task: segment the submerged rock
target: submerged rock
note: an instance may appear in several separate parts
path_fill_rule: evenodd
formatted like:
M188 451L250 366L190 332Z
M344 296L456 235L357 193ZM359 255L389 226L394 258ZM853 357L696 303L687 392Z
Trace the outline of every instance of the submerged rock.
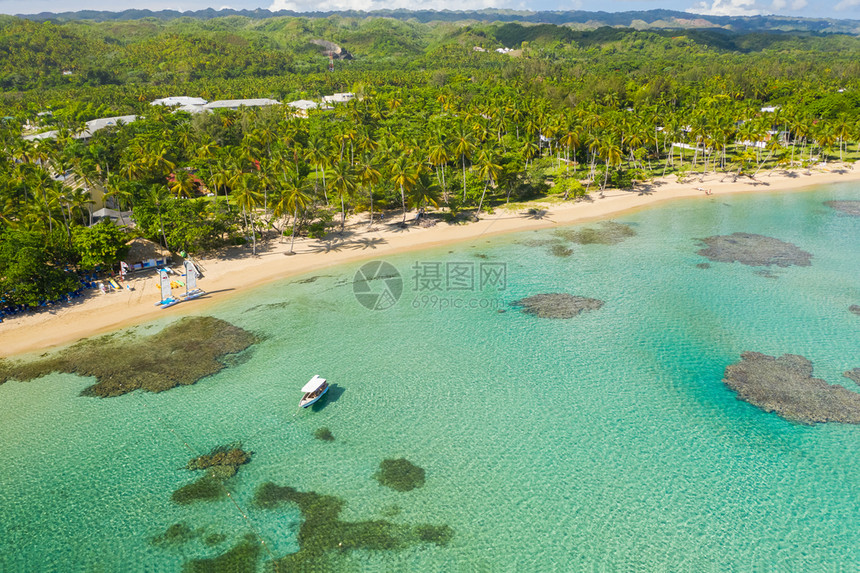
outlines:
M844 377L848 378L859 385L860 385L860 368L855 368L845 372L843 374Z
M550 254L562 258L571 256L573 254L573 250L566 246L562 244L553 244L550 249Z
M857 315L860 315L860 305L852 305L849 307L849 311Z
M209 454L202 455L192 459L186 464L186 469L193 470L209 470L209 475L221 479L232 477L238 470L239 466L249 462L251 459L251 454L241 449L240 444L215 447Z
M196 481L181 487L172 493L171 499L175 504L186 505L198 501L213 501L223 498L226 494L226 490L221 482L221 479L211 475L206 475Z
M615 245L637 234L634 229L628 225L611 221L606 221L601 223L599 227L593 228L594 227L557 230L554 234L562 239L579 244L592 244Z
M379 471L373 477L382 485L401 492L405 492L423 486L425 482L425 470L403 458L398 459L386 459L381 462Z
M834 209L852 216L856 216L860 217L860 201L854 200L846 200L838 201L834 200L825 202L826 205Z
M698 254L717 262L738 262L745 265L754 266L772 266L787 267L792 265L801 266L810 266L812 255L792 244L773 238L755 234L745 233L734 233L730 235L713 236L699 240L708 247L699 250Z
M191 560L185 564L183 571L187 573L238 572L252 572L257 570L257 562L262 550L262 545L250 532L238 543L228 551L216 557Z
M334 436L328 427L320 427L314 432L314 436L317 440L326 441L330 442L335 440Z
M197 501L211 501L220 499L226 495L227 491L223 483L227 479L233 477L237 472L240 466L247 463L251 460L251 454L242 450L239 444L215 447L210 453L191 459L186 465L186 469L194 471L206 470L206 474L196 481L181 487L172 494L172 501L179 504L187 504Z
M198 537L202 534L203 530L201 529L194 530L184 522L180 522L169 526L165 532L151 539L152 544L158 546L180 546Z
M288 486L280 486L270 482L258 486L252 504L261 509L274 510L285 504L296 504L303 517L298 534L299 552L278 559L277 570L288 571L327 571L333 568L332 559L341 553L356 550L397 550L423 543L431 543L441 546L448 545L455 532L447 525L420 524L413 526L381 520L350 522L340 520L339 516L345 505L344 501L338 497L310 492L302 492Z
M573 318L584 311L599 310L604 304L602 300L571 295L566 293L545 293L531 296L512 302L513 306L522 306L524 312L535 315L541 318L564 319Z
M28 381L53 372L64 372L95 377L98 383L83 390L82 395L104 397L119 396L138 389L159 392L181 385L190 385L225 368L223 358L245 350L258 340L255 335L225 321L212 317L184 317L151 336L140 336L128 333L108 335L82 341L47 357L25 362L0 361L0 383L13 379Z
M774 412L789 420L807 424L822 422L836 422L860 424L860 395L838 385L830 385L826 381L812 377L813 364L803 356L787 354L778 358L755 352L743 352L740 362L730 365L726 368L723 382L738 394L738 398L748 402L768 412Z

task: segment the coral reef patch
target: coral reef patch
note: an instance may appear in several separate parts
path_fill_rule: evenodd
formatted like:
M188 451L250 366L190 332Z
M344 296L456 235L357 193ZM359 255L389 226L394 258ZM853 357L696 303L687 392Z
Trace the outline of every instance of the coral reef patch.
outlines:
M226 495L226 489L223 485L223 481L235 475L241 465L248 463L251 459L251 454L242 450L239 443L214 448L210 453L191 459L186 465L186 469L194 471L206 470L206 474L196 481L181 487L174 492L171 498L174 503L181 504L188 504L198 501L212 501L220 499Z
M258 559L263 548L253 534L248 534L228 551L216 557L191 560L184 565L182 573L252 572L256 571Z
M573 250L566 246L562 244L553 244L550 248L550 253L554 256L562 258L569 257L573 254Z
M811 362L803 356L787 354L778 358L755 352L743 352L740 362L730 365L726 368L723 382L737 393L739 399L749 402L767 412L774 412L786 419L805 424L836 422L860 424L860 393L853 392L839 385L832 385L821 379L812 377L813 367Z
M605 304L602 300L572 295L565 293L546 293L531 296L511 302L513 306L522 307L525 313L532 314L540 318L565 319L573 318L584 311L598 310Z
M174 503L181 505L187 505L199 501L214 501L225 497L226 491L220 479L212 475L205 475L197 480L180 488L173 492L171 499Z
M298 533L299 551L279 559L277 563L277 571L329 571L332 567L332 560L341 554L354 550L399 550L416 544L431 543L441 546L448 545L455 532L447 525L420 524L415 526L394 523L384 520L375 520L356 522L340 521L339 516L346 503L338 497L310 492L301 492L294 488L268 482L258 486L252 503L258 508L273 510L285 504L296 504L304 518Z
M214 448L211 452L194 458L187 463L186 469L193 470L208 470L209 475L221 479L225 479L233 476L241 465L248 463L251 459L251 454L241 449L241 444L232 444Z
M380 468L374 477L380 484L400 492L410 491L416 488L423 487L425 480L425 470L403 458L397 459L385 459L380 464Z
M81 393L86 396L115 397L140 389L156 393L182 385L190 385L225 368L224 357L243 351L258 341L256 335L215 317L185 317L169 325L155 335L145 336L127 334L119 335L115 334L84 340L54 354L36 360L16 362L5 360L0 361L0 383L13 379L28 381L56 371L95 377L98 382Z
M635 230L630 226L625 224L612 221L606 221L601 223L598 227L591 227L571 229L563 229L555 231L555 235L567 241L583 245L591 244L614 245L636 235Z
M855 368L845 372L844 371L843 376L851 380L860 386L860 368Z
M326 441L330 442L335 440L334 436L328 427L320 427L314 432L314 436L317 440Z
M834 200L825 202L826 205L834 209L849 215L860 217L860 201L854 200Z
M786 267L794 265L799 266L810 266L812 254L800 249L795 245L770 237L748 233L734 233L730 235L720 235L708 237L700 240L706 247L699 250L698 254L716 262L737 262L750 266L771 266Z

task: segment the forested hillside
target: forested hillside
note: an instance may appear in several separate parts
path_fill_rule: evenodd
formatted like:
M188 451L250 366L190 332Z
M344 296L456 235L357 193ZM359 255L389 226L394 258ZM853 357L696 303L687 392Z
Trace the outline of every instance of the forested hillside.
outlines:
M73 270L117 263L123 240L138 234L176 251L196 252L228 244L247 244L252 252L258 241L337 232L350 213L363 213L371 220L381 210L396 211L405 220L408 209L437 207L448 222L459 222L505 203L534 199L573 200L610 186L626 188L659 176L699 177L708 172L727 177L756 177L764 169L805 169L828 160L855 161L860 137L860 38L850 35L714 30L644 30L604 27L593 30L518 22L435 22L335 15L327 17L242 17L43 22L13 18L0 19L0 137L6 159L0 168L0 296L8 306L32 305L61 296L74 286ZM313 100L338 92L356 93L351 101L301 115L285 104L192 114L149 105L156 98L184 95L208 99L273 98L280 101ZM133 211L135 229L118 234L104 225L91 226L93 188L103 189L114 206ZM138 120L81 137L85 120L134 114ZM344 50L331 71L325 49L311 40L332 42ZM56 129L52 138L22 139L26 125L29 135Z

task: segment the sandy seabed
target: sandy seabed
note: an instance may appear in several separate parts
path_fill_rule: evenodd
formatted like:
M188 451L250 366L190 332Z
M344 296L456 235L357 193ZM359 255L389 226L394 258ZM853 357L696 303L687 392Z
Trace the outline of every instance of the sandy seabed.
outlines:
M139 274L128 282L135 289L92 295L72 303L6 319L0 325L0 357L44 350L76 341L82 338L163 317L167 313L180 316L201 311L243 291L272 281L345 263L518 231L547 228L605 218L675 199L710 200L715 196L737 193L787 192L815 186L860 180L860 172L849 165L832 164L811 171L795 172L774 171L760 174L755 181L745 178L733 181L731 176L709 174L681 183L672 178L654 180L631 191L607 190L602 198L597 191L591 193L593 200L548 204L537 201L515 210L501 206L492 214L482 214L479 221L460 225L437 224L431 227L410 225L402 229L399 216L392 215L368 228L366 214L350 219L342 238L335 233L326 241L307 239L295 240L294 255L289 255L290 241L270 241L253 257L250 247L231 248L215 257L201 257L197 259L206 272L199 285L209 293L205 297L167 309L154 306L160 297L156 272Z

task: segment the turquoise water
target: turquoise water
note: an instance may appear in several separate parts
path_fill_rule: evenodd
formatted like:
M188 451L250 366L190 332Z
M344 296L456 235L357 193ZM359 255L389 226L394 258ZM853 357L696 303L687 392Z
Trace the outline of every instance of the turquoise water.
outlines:
M841 372L860 365L860 318L847 311L860 301L860 221L822 205L825 200L857 198L855 186L835 186L804 193L695 198L621 217L638 235L616 245L574 245L571 258L555 258L540 241L553 238L552 231L521 233L383 259L402 274L405 289L396 306L369 311L353 296L353 278L360 264L329 269L312 281L293 279L265 287L220 305L214 315L265 336L243 361L194 385L159 394L135 393L107 400L77 395L93 381L66 374L0 385L0 571L176 571L190 558L220 555L253 529L276 557L298 551L299 509L257 510L249 502L257 485L267 481L342 498L347 503L340 519L446 524L456 532L448 546L418 545L394 551L353 551L337 560L337 567L368 571L751 571L857 571L860 560L860 427L835 424L799 426L737 400L721 381L723 372L744 351L803 354L815 364L815 375L860 392ZM759 233L793 243L814 254L811 267L774 268L770 277L753 267L715 262L703 270L695 238L737 232ZM191 455L183 442L199 453L236 440L255 455L228 483L235 499L177 507L170 493L198 477L183 468ZM481 264L505 264L507 285L436 293L414 289L415 263L465 263L479 273ZM518 298L544 292L563 292L605 300L604 307L569 320L539 319L509 305ZM383 459L404 457L427 470L425 487L402 493L382 487L373 477ZM149 541L178 521L227 538L213 548L196 539L174 547L156 546ZM295 413L301 385L318 372L339 387L321 407ZM331 429L335 442L316 441L312 433L323 425Z

